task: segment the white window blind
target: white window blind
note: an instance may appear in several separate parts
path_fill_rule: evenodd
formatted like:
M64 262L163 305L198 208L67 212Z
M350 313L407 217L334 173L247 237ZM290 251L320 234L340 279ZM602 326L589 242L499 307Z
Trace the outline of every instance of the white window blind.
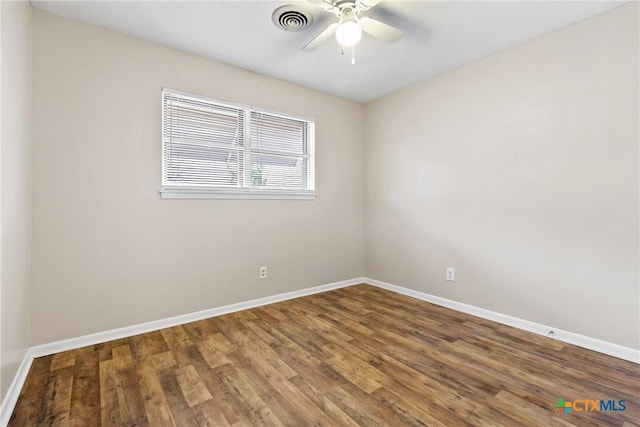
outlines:
M162 151L163 169L162 197L199 198L221 197L227 198L315 198L314 177L314 120L254 109L249 107L163 89Z

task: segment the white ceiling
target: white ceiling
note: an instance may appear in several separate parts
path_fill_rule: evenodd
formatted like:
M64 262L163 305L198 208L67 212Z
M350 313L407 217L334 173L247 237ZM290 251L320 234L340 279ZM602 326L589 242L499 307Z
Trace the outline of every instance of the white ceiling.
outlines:
M303 53L300 49L337 17L325 11L316 3L292 0L276 1L244 1L240 0L199 2L169 1L158 2L138 1L50 1L31 0L35 7L60 15L83 21L244 68L358 101L365 102L425 79L624 4L626 1L413 1L387 0L363 14L379 19L404 31L404 38L394 44L387 44L365 35L356 48L356 65L352 66L348 55L342 56L333 36L313 52ZM286 32L274 26L270 15L279 6L292 3L303 4L315 17L314 24L304 32Z

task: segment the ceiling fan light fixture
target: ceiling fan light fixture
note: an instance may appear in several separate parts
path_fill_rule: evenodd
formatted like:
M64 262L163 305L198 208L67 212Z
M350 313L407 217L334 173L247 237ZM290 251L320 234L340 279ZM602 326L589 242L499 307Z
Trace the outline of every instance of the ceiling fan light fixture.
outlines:
M359 17L360 12L368 10L380 3L383 0L307 0L318 2L322 1L326 5L325 9L338 17L338 22L334 22L325 27L315 38L302 47L302 52L310 52L316 49L319 45L333 36L334 34L343 54L347 48L352 48L352 56L354 55L353 50L362 38L362 33L364 32L377 39L390 43L396 42L402 38L402 31L394 27L369 16Z
M358 43L361 39L362 35L362 29L359 23L354 20L345 20L337 27L336 32L336 38L338 43L343 47L349 47L353 46Z

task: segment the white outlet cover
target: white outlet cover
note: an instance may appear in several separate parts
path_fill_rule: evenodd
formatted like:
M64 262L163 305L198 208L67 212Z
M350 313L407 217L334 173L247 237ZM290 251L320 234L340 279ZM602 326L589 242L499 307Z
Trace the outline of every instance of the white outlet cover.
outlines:
M455 281L455 269L453 268L447 268L446 271L446 280L449 281Z

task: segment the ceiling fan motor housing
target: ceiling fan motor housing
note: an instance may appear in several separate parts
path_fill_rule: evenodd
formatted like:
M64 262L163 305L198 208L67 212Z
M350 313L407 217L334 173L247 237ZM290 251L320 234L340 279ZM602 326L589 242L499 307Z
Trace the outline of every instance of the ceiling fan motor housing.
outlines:
M340 2L336 3L335 10L336 15L341 18L354 19L357 14L358 14L360 10L357 6L355 2L347 0Z

